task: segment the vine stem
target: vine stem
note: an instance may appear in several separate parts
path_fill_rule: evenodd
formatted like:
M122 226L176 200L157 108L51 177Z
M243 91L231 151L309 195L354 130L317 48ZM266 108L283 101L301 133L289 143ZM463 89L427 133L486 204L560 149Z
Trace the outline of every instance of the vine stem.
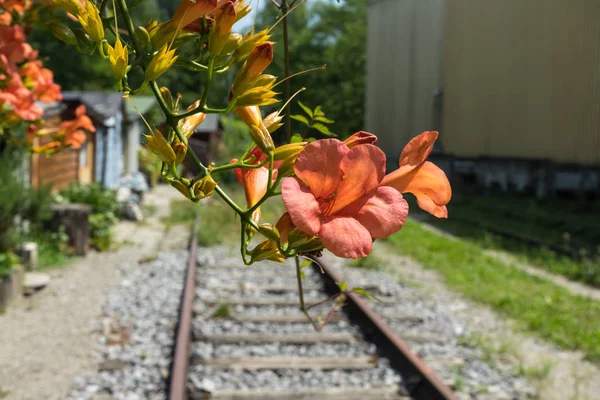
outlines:
M287 79L290 75L290 66L289 43L289 33L287 13L289 9L288 0L281 0L280 9L283 16L283 35L284 57L284 73L285 77L284 94L284 99L287 104L285 109L286 129L286 141L290 144L292 135L291 124L291 107L288 101L291 97L291 83L289 79Z

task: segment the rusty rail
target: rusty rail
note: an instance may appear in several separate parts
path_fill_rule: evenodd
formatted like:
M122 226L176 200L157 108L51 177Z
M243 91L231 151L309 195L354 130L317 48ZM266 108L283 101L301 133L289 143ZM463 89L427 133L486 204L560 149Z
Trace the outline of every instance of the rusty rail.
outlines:
M391 364L404 378L405 385L411 397L415 399L432 400L458 400L457 396L435 374L420 358L416 356L394 331L390 329L380 316L372 310L358 295L350 293L344 310L352 321L359 326L367 340L375 343L383 356L387 357ZM342 278L320 258L319 263L325 273L321 275L325 282L326 290L332 294L340 292L336 282L341 282Z
M186 388L192 330L192 317L193 303L195 295L196 281L197 245L196 233L199 220L196 215L191 231L188 246L188 259L184 287L179 314L179 320L176 331L176 338L169 380L169 394L168 399L173 400L187 400L187 392Z

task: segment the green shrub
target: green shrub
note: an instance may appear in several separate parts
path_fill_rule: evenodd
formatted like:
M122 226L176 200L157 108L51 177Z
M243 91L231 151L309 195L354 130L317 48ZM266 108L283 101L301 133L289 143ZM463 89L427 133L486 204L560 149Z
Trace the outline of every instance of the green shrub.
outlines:
M58 193L55 198L58 203L70 203L85 204L91 206L91 214L89 218L91 245L98 250L103 251L109 249L112 241L112 226L117 222L120 209L120 204L118 203L115 191L105 188L99 184L94 183L87 185L72 185Z
M8 252L9 253L0 253L0 280L8 278L12 275L12 271L13 267L19 263L19 258L12 253Z

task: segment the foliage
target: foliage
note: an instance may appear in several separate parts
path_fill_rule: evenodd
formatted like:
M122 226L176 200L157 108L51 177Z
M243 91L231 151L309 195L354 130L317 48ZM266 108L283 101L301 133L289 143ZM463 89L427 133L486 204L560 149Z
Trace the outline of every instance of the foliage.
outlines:
M320 105L330 118L336 122L331 129L343 138L362 129L364 116L366 56L366 30L367 0L356 0L340 4L331 0L325 1L310 1L296 9L288 15L290 34L290 63L292 67L291 74L326 64L326 70L311 72L291 79L292 93L304 87L308 89L299 96L309 108ZM277 18L278 10L270 4L266 4L261 10L257 19L257 29L265 28ZM270 73L276 76L284 76L283 52L278 52L270 68ZM283 39L281 25L273 31L272 41L281 43ZM293 132L303 132L303 127L299 124L294 124ZM292 114L300 114L300 104L296 107L292 107Z
M292 119L306 125L304 132L300 135L303 140L312 129L313 129L327 137L337 136L330 131L327 125L335 123L335 121L328 119L323 111L322 112L321 106L317 106L313 111L298 100L298 104L303 110L305 115L298 114L290 116Z
M422 264L425 268L434 269L440 272L449 286L476 301L489 305L499 312L517 321L525 329L566 349L582 350L590 361L600 362L600 332L597 328L600 324L600 302L578 296L545 280L530 275L525 272L507 265L493 257L484 254L482 248L468 241L450 239L425 229L418 223L408 220L401 232L386 240L393 244L396 251L413 258Z
M481 246L489 249L506 251L516 256L521 261L596 287L600 287L600 250L597 246L600 241L600 226L595 222L600 216L600 209L592 203L586 204L578 201L555 199L538 199L526 196L494 192L483 195L473 193L466 188L455 188L451 208L451 218L447 220L428 220L432 225L474 242ZM516 235L516 239L493 233L499 231L504 232L508 235ZM541 245L518 238L530 238ZM573 255L565 254L557 250L570 251ZM560 209L561 213L555 213L555 209Z
M19 263L19 258L11 252L6 253L0 253L0 281L11 276L13 267Z
M115 191L108 189L97 183L86 185L73 184L58 193L55 198L58 203L81 204L85 204L91 206L91 213L89 218L91 245L101 251L109 249L112 241L112 226L117 222L120 208Z

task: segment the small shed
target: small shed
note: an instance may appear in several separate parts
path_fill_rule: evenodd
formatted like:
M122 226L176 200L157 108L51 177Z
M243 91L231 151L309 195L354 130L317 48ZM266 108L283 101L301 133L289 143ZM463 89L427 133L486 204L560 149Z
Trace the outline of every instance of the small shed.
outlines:
M208 114L202 124L197 127L189 141L190 150L192 150L198 157L203 164L207 165L211 162L216 161L217 155L222 143L222 137L223 127L220 121L220 114ZM198 173L195 166L186 157L185 166L185 172L191 172L194 174Z
M91 118L96 129L96 133L88 134L88 141L78 150L65 150L51 157L36 155L32 156L31 171L31 182L34 187L49 184L56 189L61 189L73 183L86 183L98 182L109 188L116 188L124 175L131 174L138 171L138 150L140 146L141 129L140 118L136 110L122 98L122 94L111 92L68 92L63 92L63 100L45 107L44 121L51 126L55 126L64 120L74 118L74 109L83 103L86 107L86 113ZM138 96L131 98L140 112L145 113L155 104L154 98L147 96ZM39 146L50 138L37 138Z

